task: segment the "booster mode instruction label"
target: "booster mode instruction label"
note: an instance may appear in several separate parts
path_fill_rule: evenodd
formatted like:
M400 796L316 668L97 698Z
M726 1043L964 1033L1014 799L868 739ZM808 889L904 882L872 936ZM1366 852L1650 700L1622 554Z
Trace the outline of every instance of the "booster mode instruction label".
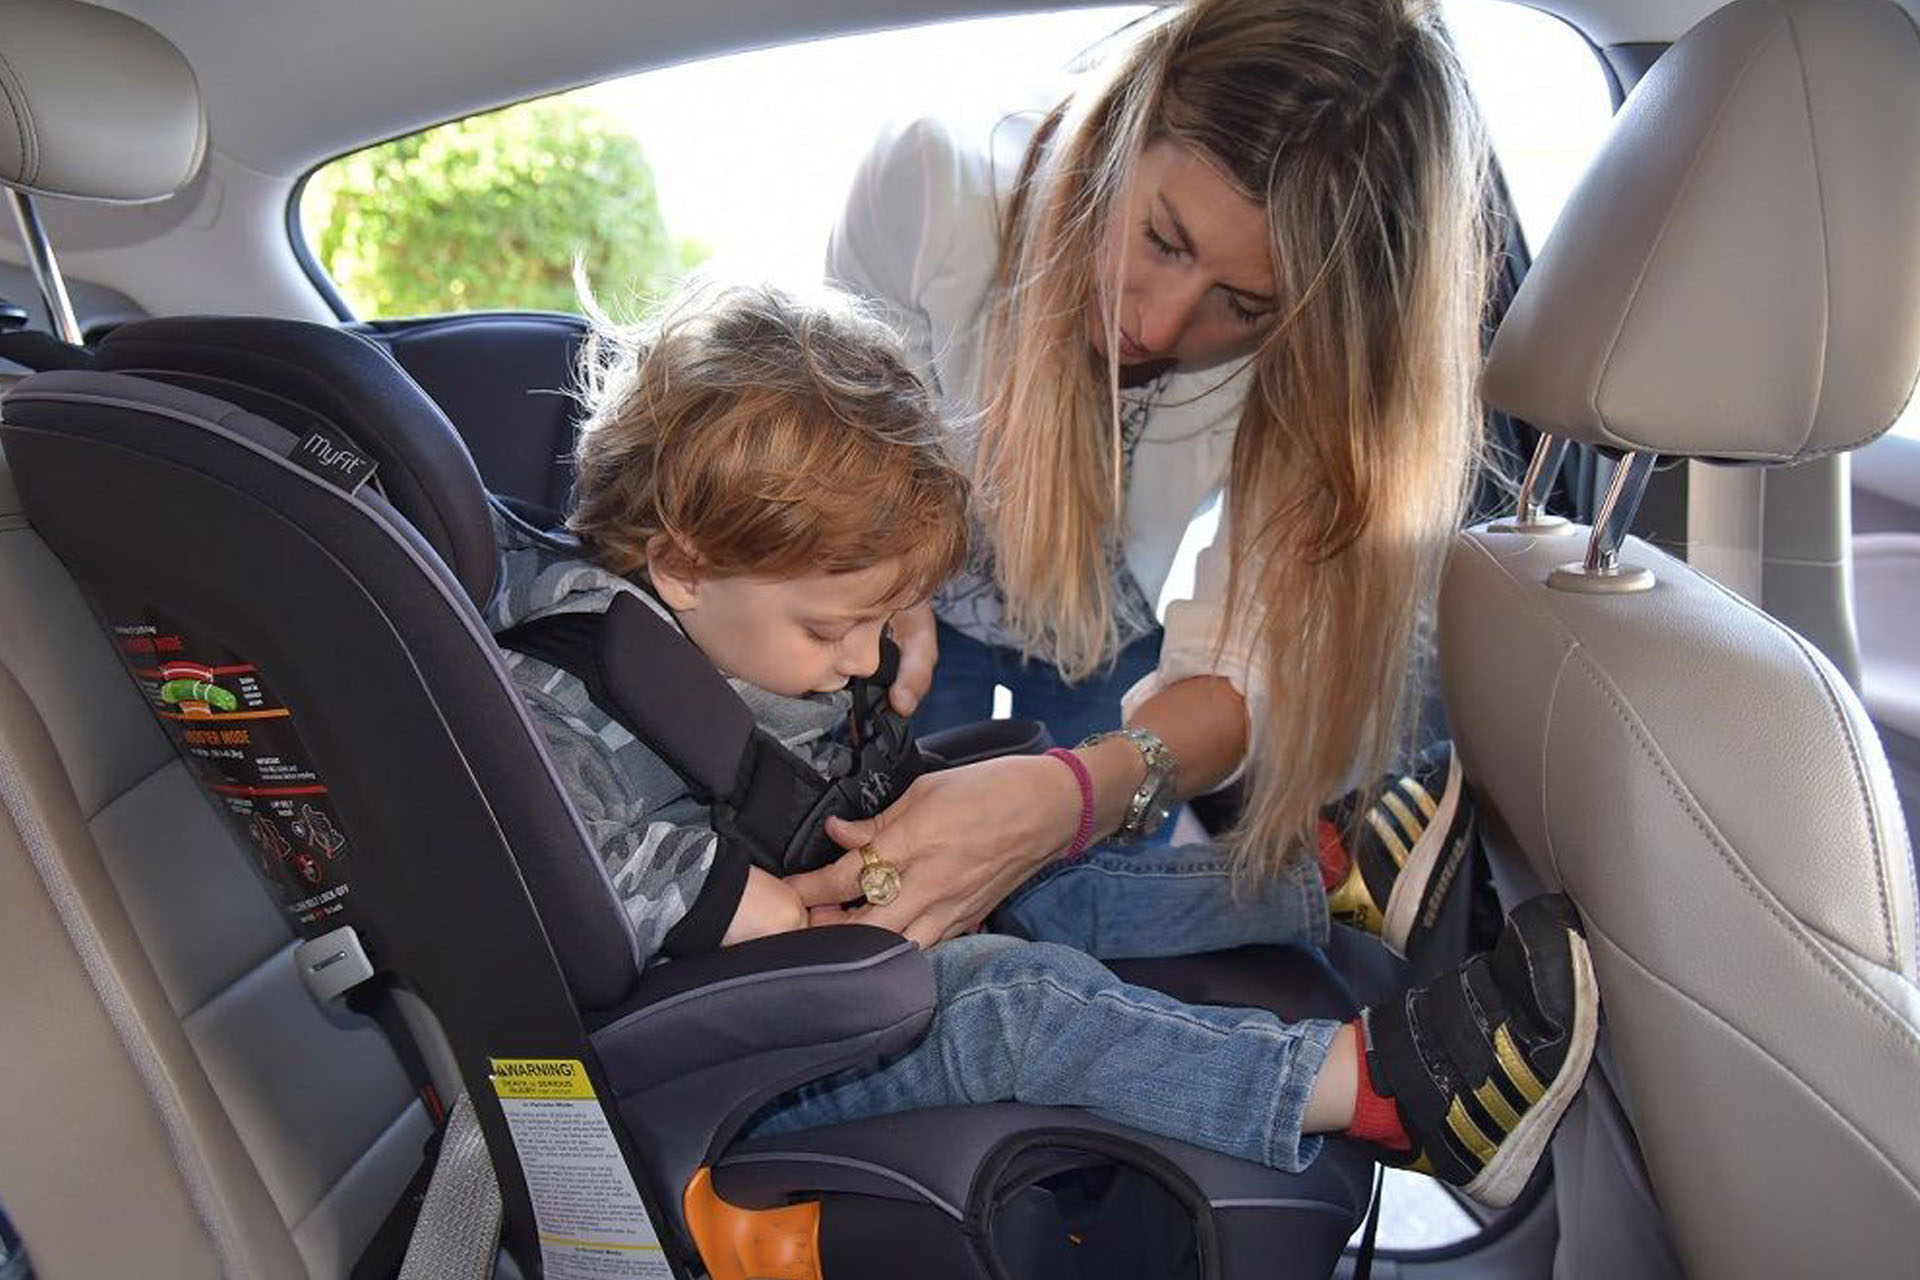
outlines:
M491 1058L491 1081L509 1127L528 1186L541 1244L545 1274L553 1280L671 1280L671 1270L624 1158L601 1109L583 1063L572 1059Z

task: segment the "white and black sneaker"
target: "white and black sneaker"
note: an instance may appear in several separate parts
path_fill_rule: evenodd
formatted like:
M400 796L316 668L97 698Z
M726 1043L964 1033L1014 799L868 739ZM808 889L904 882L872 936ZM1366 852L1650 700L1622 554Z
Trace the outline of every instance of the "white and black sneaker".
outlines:
M1383 779L1363 813L1358 810L1368 793L1354 792L1331 805L1323 814L1322 840L1337 839L1347 855L1344 879L1328 890L1328 914L1334 920L1379 936L1387 948L1404 957L1434 927L1448 892L1467 864L1478 838L1477 811L1451 743L1443 741L1427 748L1405 774Z
M1599 1019L1599 1001L1591 960L1575 907L1563 894L1533 898L1513 912L1493 950L1476 956L1434 982L1362 1014L1364 1066L1375 1093L1393 1102L1412 1149L1384 1152L1383 1160L1441 1178L1488 1207L1505 1207L1522 1191L1586 1074L1593 1055Z

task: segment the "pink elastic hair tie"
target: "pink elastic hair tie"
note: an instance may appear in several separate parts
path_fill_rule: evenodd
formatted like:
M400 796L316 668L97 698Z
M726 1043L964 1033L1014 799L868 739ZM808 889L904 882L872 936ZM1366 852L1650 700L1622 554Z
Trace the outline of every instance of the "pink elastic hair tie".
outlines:
M1081 810L1078 828L1072 842L1061 856L1063 861L1077 860L1085 854L1092 840L1095 817L1092 779L1085 765L1073 751L1055 746L1045 752L1046 756L1057 759L1067 766L1074 776L1081 796Z

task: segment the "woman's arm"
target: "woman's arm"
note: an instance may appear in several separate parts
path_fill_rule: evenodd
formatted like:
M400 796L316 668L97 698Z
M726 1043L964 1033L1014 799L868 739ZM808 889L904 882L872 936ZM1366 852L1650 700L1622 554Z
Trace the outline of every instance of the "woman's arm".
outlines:
M889 702L901 716L911 716L930 689L939 656L935 616L930 602L923 603L895 614L888 628L898 648L900 656L896 677L889 689Z
M1017 887L1070 844L1080 824L1081 801L1077 780L1064 762L1044 757L1006 757L920 777L888 810L869 822L830 822L829 833L853 851L867 843L901 871L900 895L885 907L840 905L859 897L860 856L852 852L827 867L786 881L812 909L813 923L866 923L892 929L926 946L973 928ZM1128 721L1157 733L1178 758L1174 785L1181 796L1194 794L1217 782L1237 764L1245 742L1244 703L1225 679L1204 677L1179 681L1146 700ZM1077 751L1093 783L1095 839L1118 829L1146 772L1140 751L1123 739L1107 739Z

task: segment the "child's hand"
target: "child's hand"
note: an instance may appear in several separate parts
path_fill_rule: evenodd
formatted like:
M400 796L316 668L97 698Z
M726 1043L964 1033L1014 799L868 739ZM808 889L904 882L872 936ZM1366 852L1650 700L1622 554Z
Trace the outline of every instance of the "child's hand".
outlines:
M808 926L808 913L797 893L782 880L759 868L749 868L745 889L721 944L727 947L755 938L802 929Z

